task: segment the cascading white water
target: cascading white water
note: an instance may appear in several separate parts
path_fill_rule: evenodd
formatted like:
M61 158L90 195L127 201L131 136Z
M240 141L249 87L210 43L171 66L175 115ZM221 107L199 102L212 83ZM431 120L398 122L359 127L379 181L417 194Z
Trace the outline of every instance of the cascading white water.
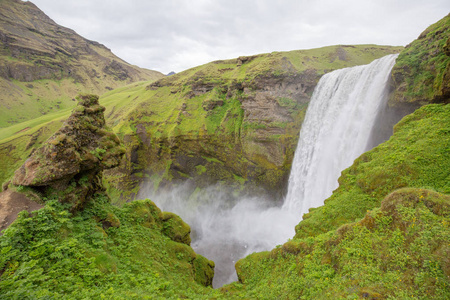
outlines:
M232 191L225 191L223 187L202 189L202 195L191 197L193 190L186 186L182 186L169 192L153 194L151 186L141 188L142 196L151 198L161 209L174 212L180 215L192 228L192 245L195 251L214 261L216 265L213 286L217 288L238 279L233 264L238 260L253 252L269 250L285 242L294 235L294 228L299 220L299 213L307 212L310 207L320 206L337 186L337 180L340 172L365 150L366 144L379 107L382 103L387 78L396 56L385 57L366 66L351 68L335 71L323 76L315 90L303 124L298 147L296 151L289 182L289 191L283 207L276 207L274 203L266 199L251 197L236 199L232 197Z
M325 199L329 197L338 186L338 179L342 170L350 166L356 158L366 150L370 134L380 106L385 104L387 81L397 55L389 55L374 61L368 65L342 69L331 72L322 77L315 89L304 120L290 175L287 196L282 208L302 214L307 213L310 208L321 206Z

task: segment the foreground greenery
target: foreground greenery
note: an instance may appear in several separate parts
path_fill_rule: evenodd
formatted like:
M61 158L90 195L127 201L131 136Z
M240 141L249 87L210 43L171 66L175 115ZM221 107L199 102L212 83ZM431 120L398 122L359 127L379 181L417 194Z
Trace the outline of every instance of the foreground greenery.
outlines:
M243 295L255 299L438 299L448 299L450 295L450 266L449 262L450 246L448 242L450 238L450 196L421 189L404 189L393 193L384 200L381 207L368 211L363 219L355 223L345 225L336 230L313 237L293 240L269 252L254 254L238 262L236 266L241 283L228 286L225 290L231 296Z
M187 225L173 214L163 213L149 200L136 201L119 208L111 206L106 197L98 194L84 210L73 214L69 212L70 205L64 205L55 200L49 200L44 208L30 215L25 210L18 218L4 233L0 238L0 299L137 299L197 298L199 294L216 294L214 290L207 288L210 266L214 264L196 253L185 242L173 240L186 234ZM164 223L164 219L172 221Z

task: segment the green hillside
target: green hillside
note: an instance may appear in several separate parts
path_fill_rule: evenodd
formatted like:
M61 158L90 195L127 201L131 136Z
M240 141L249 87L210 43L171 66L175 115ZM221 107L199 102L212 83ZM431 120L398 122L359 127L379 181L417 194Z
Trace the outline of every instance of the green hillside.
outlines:
M74 99L77 94L86 92L102 94L107 91L136 81L153 80L163 77L161 73L136 67L125 62L116 56L106 47L96 42L85 39L77 34L72 30L58 25L30 2L25 2L18 0L1 0L0 6L0 128L5 127L68 108L73 108L75 104Z
M450 209L449 186L450 106L433 104L425 106L401 121L391 139L363 156L341 176L339 188L323 207L313 210L306 219L299 224L295 238L269 252L255 253L239 261L236 265L239 281L215 290L203 286L210 281L212 263L198 255L182 239L190 229L173 214L163 213L150 201L134 201L119 208L110 205L106 197L99 194L93 197L82 210L74 213L68 211L71 205L48 199L45 207L32 215L24 211L0 238L0 294L3 299L33 299L37 298L60 299L104 298L111 299L177 299L181 298L204 299L361 299L368 298L391 299L445 299L449 297ZM329 224L326 220L335 219L336 213L344 217Z
M322 206L311 210L296 227L296 235L292 240L269 252L257 253L240 260L236 265L239 281L223 288L232 297L271 299L279 298L290 299L358 299L368 298L389 299L445 299L450 297L450 267L449 260L450 246L449 242L450 234L450 105L427 105L403 119L397 126L394 134L389 141L362 155L351 167L344 171L339 180L340 186Z

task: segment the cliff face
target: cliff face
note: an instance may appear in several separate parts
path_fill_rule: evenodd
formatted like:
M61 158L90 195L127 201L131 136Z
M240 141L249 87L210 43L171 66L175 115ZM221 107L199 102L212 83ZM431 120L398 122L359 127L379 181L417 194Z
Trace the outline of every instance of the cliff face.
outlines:
M143 69L130 65L114 55L109 49L99 43L87 40L77 34L72 30L58 25L30 2L23 2L19 0L5 0L0 2L0 88L2 92L0 96L0 128L61 109L74 106L72 99L80 92L92 92L101 94L111 89L137 81L153 80L164 76L159 72Z
M414 41L405 47L400 53L393 68L390 83L390 91L388 105L384 110L379 113L377 124L372 133L372 138L375 145L380 143L387 139L392 133L393 126L403 117L411 113L420 106L432 103L450 103L450 15L447 16L429 27Z
M393 107L416 107L431 103L450 103L450 14L443 18L443 19L427 28L417 39L410 44L401 52L393 69L392 74L392 84L393 90L388 104Z
M108 172L106 178L113 187L136 195L143 183L152 190L167 187L179 182L189 180L195 186L202 187L220 182L233 185L240 190L252 187L261 188L263 192L279 198L284 191L305 110L315 86L323 74L335 69L368 63L387 54L398 52L402 48L368 45L354 46L335 46L310 50L265 54L209 63L146 85L138 85L108 93L102 100L106 107L107 121L124 141L127 149L127 161L118 169ZM133 105L125 107L118 99L133 99ZM114 102L118 104L107 105Z

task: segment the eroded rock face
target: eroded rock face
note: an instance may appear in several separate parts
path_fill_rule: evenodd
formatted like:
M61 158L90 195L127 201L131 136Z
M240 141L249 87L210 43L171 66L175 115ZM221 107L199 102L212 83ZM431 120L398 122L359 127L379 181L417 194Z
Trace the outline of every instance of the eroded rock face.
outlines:
M57 195L60 201L70 201L75 209L80 206L96 192L103 190L101 182L102 170L118 166L124 151L116 135L104 128L105 122L103 114L105 108L99 105L97 95L82 95L77 98L79 103L61 129L51 136L43 146L35 151L15 173L12 181L13 185L32 187L41 193L43 197L51 197Z
M0 193L0 231L5 229L16 219L19 212L25 210L29 212L42 208L42 205L30 200L28 197L21 193L16 192L11 190L8 190Z

